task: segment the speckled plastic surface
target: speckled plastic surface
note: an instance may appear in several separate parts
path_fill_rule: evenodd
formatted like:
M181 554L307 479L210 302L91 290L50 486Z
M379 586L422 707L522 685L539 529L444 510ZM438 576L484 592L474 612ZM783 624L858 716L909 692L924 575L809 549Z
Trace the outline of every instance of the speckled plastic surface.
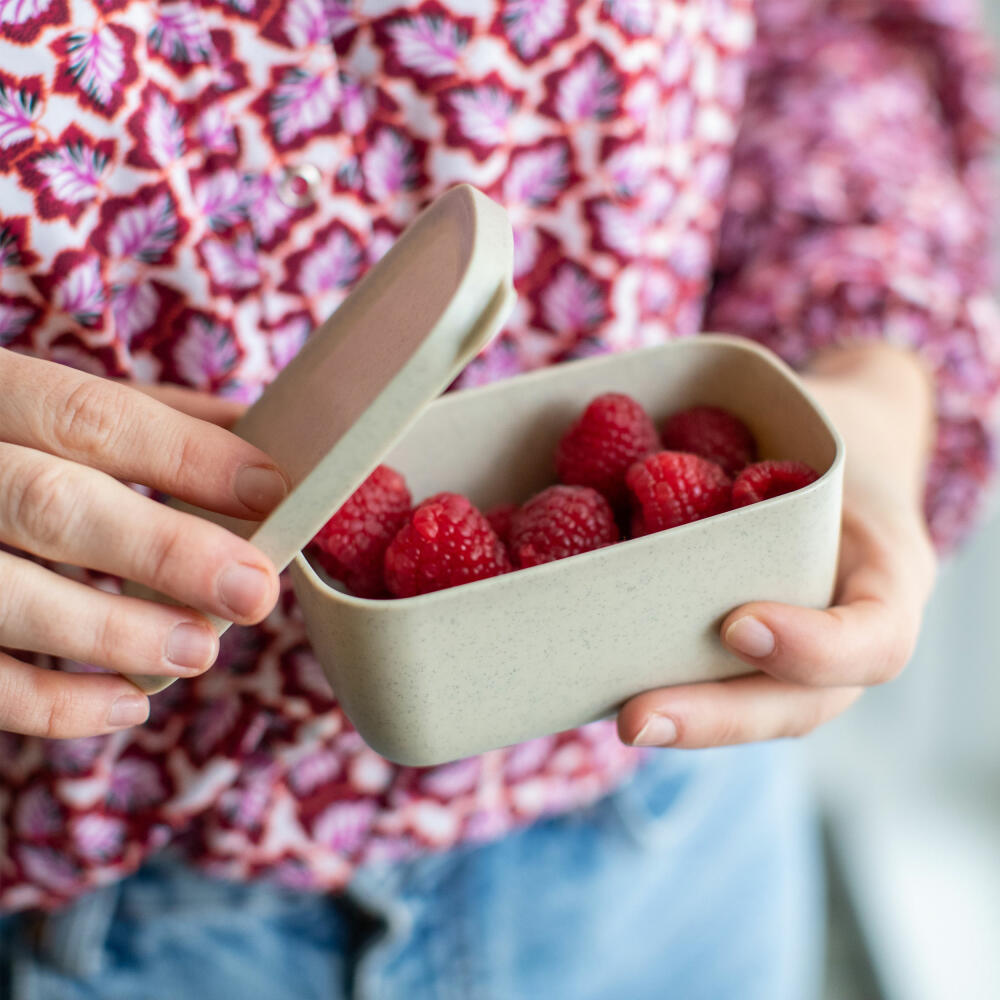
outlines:
M728 677L748 671L746 665L724 651L717 630L729 610L748 600L774 600L822 608L832 595L839 540L844 450L839 437L791 371L775 357L744 339L706 335L632 353L566 364L477 390L452 394L431 404L384 460L406 474L415 499L443 490L464 492L483 508L502 502L519 502L555 480L551 461L557 439L591 397L611 389L631 393L659 420L671 412L695 404L723 405L748 422L765 457L803 460L823 475L803 490L674 529L505 576L404 600L371 601L348 596L328 584L301 553L291 566L312 645L343 707L365 740L382 755L405 765L437 764L604 718L630 696L653 687Z

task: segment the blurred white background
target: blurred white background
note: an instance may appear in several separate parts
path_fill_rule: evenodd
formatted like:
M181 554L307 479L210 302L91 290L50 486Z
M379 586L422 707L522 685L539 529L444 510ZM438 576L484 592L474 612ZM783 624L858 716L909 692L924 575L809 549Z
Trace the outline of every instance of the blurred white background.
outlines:
M1000 1000L1000 592L1000 503L994 500L993 513L956 558L943 566L915 658L897 682L868 692L856 707L807 741L828 821L832 867L832 913L826 1000ZM1000 47L1000 0L982 0L988 23Z

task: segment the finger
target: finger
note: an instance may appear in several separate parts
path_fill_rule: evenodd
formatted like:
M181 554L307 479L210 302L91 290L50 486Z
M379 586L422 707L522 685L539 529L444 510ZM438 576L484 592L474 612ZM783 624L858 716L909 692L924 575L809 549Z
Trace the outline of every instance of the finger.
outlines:
M141 724L149 715L148 699L124 678L110 674L71 674L35 667L0 652L0 730L42 737L63 738L93 736Z
M132 580L199 610L246 625L260 620L271 610L278 596L278 577L271 562L250 543L215 524L152 501L96 470L16 445L0 444L0 541L45 558L107 572Z
M105 471L116 478L140 483L209 510L248 519L268 513L287 494L288 482L268 455L224 429L185 414L123 384L33 358L5 352L0 353L0 423L5 441L30 447Z
M216 660L219 640L207 620L183 609L107 593L55 574L32 562L0 552L0 577L4 582L4 595L0 613L0 642L4 647L54 655L127 673L186 676L203 672Z
M646 692L630 700L618 715L619 738L630 745L699 748L802 736L842 712L860 696L862 689L854 687L817 690L776 680L760 673L724 681L682 686Z
M911 656L915 645L919 619L894 605L875 597L867 597L824 611L767 602L750 603L735 610L723 621L720 633L726 646L744 661L780 680L815 686L872 685L885 682L897 676Z
M232 427L246 411L247 406L239 401L214 396L206 392L186 388L181 386L162 384L147 384L123 381L121 384L127 385L180 412L227 429Z

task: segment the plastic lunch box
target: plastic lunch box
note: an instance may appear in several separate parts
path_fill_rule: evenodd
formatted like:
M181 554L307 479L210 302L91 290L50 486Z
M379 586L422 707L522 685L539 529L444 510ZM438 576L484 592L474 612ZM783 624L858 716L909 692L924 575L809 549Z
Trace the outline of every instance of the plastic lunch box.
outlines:
M393 761L411 765L437 764L608 717L630 696L653 687L729 677L747 671L747 665L726 652L717 635L720 622L733 607L749 600L775 600L822 608L831 599L839 540L844 449L840 437L790 369L770 353L741 338L705 335L625 354L574 362L430 401L501 326L512 304L510 228L502 209L469 186L449 191L422 214L260 398L235 430L277 459L293 478L294 490L261 526L211 516L250 538L281 567L289 563L310 641L345 712L371 747ZM571 558L439 592L400 600L367 600L344 593L299 551L380 460L404 472L415 499L443 490L466 493L480 508L522 500L555 481L552 457L557 440L591 397L617 389L640 399L657 422L671 412L695 404L723 405L749 424L764 456L803 460L822 474L815 483L791 494ZM160 690L170 678L144 678L144 690Z

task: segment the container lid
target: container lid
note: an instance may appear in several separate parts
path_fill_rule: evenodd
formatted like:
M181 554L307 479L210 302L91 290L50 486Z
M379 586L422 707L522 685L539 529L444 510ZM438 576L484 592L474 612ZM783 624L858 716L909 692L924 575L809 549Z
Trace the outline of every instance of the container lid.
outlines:
M410 424L500 330L514 304L512 231L505 209L474 188L466 184L449 190L420 214L321 327L314 331L296 357L286 366L232 430L270 455L289 476L292 488L283 502L261 523L208 515L253 542L281 571L364 480Z
M465 365L498 333L514 304L512 231L505 209L469 185L461 185L440 196L413 221L383 258L371 268L325 323L313 332L300 350L232 430L270 455L289 476L292 488L284 500L262 523L236 519L171 500L171 505L222 525L248 539L271 559L278 570L283 570L370 473L424 407L448 386ZM128 676L147 693L160 690L174 679ZM162 601L168 599L129 581L125 592ZM208 615L220 636L231 623Z

